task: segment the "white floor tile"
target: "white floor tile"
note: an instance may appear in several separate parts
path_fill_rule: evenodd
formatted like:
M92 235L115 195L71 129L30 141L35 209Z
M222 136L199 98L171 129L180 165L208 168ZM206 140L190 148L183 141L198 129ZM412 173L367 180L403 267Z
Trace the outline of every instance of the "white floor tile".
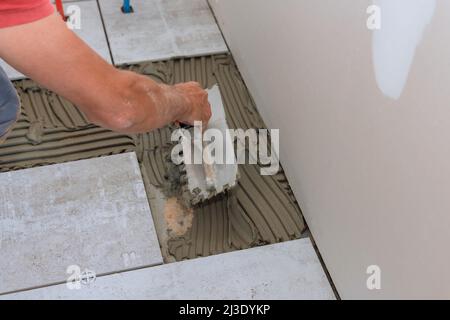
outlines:
M149 60L161 60L183 56L194 56L227 52L227 48L208 5L205 0L157 0L131 1L135 13L123 14L120 9L122 0L99 0L100 5L115 64L130 63Z
M68 279L67 268L72 265L78 265L82 271L88 269L94 271L98 275L126 270L132 268L155 265L163 262L137 159L135 153L124 154L65 163L10 172L0 174L0 274L0 293L64 282Z
M66 284L22 292L12 295L1 296L0 299L335 299L334 295L315 252L310 240L306 238L282 243L174 263L101 277L89 285L82 285L80 290L69 290Z

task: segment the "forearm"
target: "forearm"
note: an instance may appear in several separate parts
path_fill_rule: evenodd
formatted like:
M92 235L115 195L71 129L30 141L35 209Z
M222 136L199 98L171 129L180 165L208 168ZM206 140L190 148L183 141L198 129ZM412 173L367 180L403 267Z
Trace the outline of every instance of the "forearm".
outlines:
M74 102L83 102L88 99L92 99L89 92L94 91L101 93L108 90L108 84L114 71L105 61L89 48L72 32L66 26L60 17L55 14L44 19L31 23L4 29L0 29L0 56L17 69L44 86L59 93Z
M165 89L149 78L126 71L119 70L108 64L73 33L57 15L53 15L47 18L28 24L0 30L0 56L16 68L44 86L67 98L79 107L92 122L117 131L128 132L143 132L160 127L183 116L188 106L184 103L182 95L177 94L176 90Z

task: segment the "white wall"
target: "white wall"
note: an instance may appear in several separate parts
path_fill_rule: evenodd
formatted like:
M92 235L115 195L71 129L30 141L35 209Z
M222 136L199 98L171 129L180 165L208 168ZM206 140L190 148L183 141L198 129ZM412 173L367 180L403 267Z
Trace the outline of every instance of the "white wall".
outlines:
M450 1L437 0L435 10L423 2L432 0L401 0L394 9L384 0L377 1L385 8L384 23L373 48L372 33L366 28L367 8L373 2L369 0L210 0L230 48L268 126L281 129L281 160L326 264L342 298L450 298L450 190ZM381 290L368 290L366 286L366 267L373 264L379 265L382 271ZM402 7L406 1L415 5Z

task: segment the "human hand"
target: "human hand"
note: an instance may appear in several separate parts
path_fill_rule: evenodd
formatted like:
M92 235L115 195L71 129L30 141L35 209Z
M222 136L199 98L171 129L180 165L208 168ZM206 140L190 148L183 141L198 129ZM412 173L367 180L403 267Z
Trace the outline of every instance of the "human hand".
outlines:
M208 100L208 95L206 91L201 87L199 83L195 82L187 82L174 85L175 90L183 97L186 104L186 111L179 117L178 121L185 124L194 125L194 121L201 121L203 129L207 127L209 119L211 118L211 107Z

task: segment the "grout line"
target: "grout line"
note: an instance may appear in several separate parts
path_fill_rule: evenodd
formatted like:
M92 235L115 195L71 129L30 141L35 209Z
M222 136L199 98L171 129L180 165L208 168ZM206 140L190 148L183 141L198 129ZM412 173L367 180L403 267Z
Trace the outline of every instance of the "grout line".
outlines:
M103 15L99 1L100 0L94 0L96 1L99 12L100 18L102 23L103 29L105 36L109 52L111 60L112 65L115 66L115 62L113 56L111 47L109 39L108 34L103 16Z

